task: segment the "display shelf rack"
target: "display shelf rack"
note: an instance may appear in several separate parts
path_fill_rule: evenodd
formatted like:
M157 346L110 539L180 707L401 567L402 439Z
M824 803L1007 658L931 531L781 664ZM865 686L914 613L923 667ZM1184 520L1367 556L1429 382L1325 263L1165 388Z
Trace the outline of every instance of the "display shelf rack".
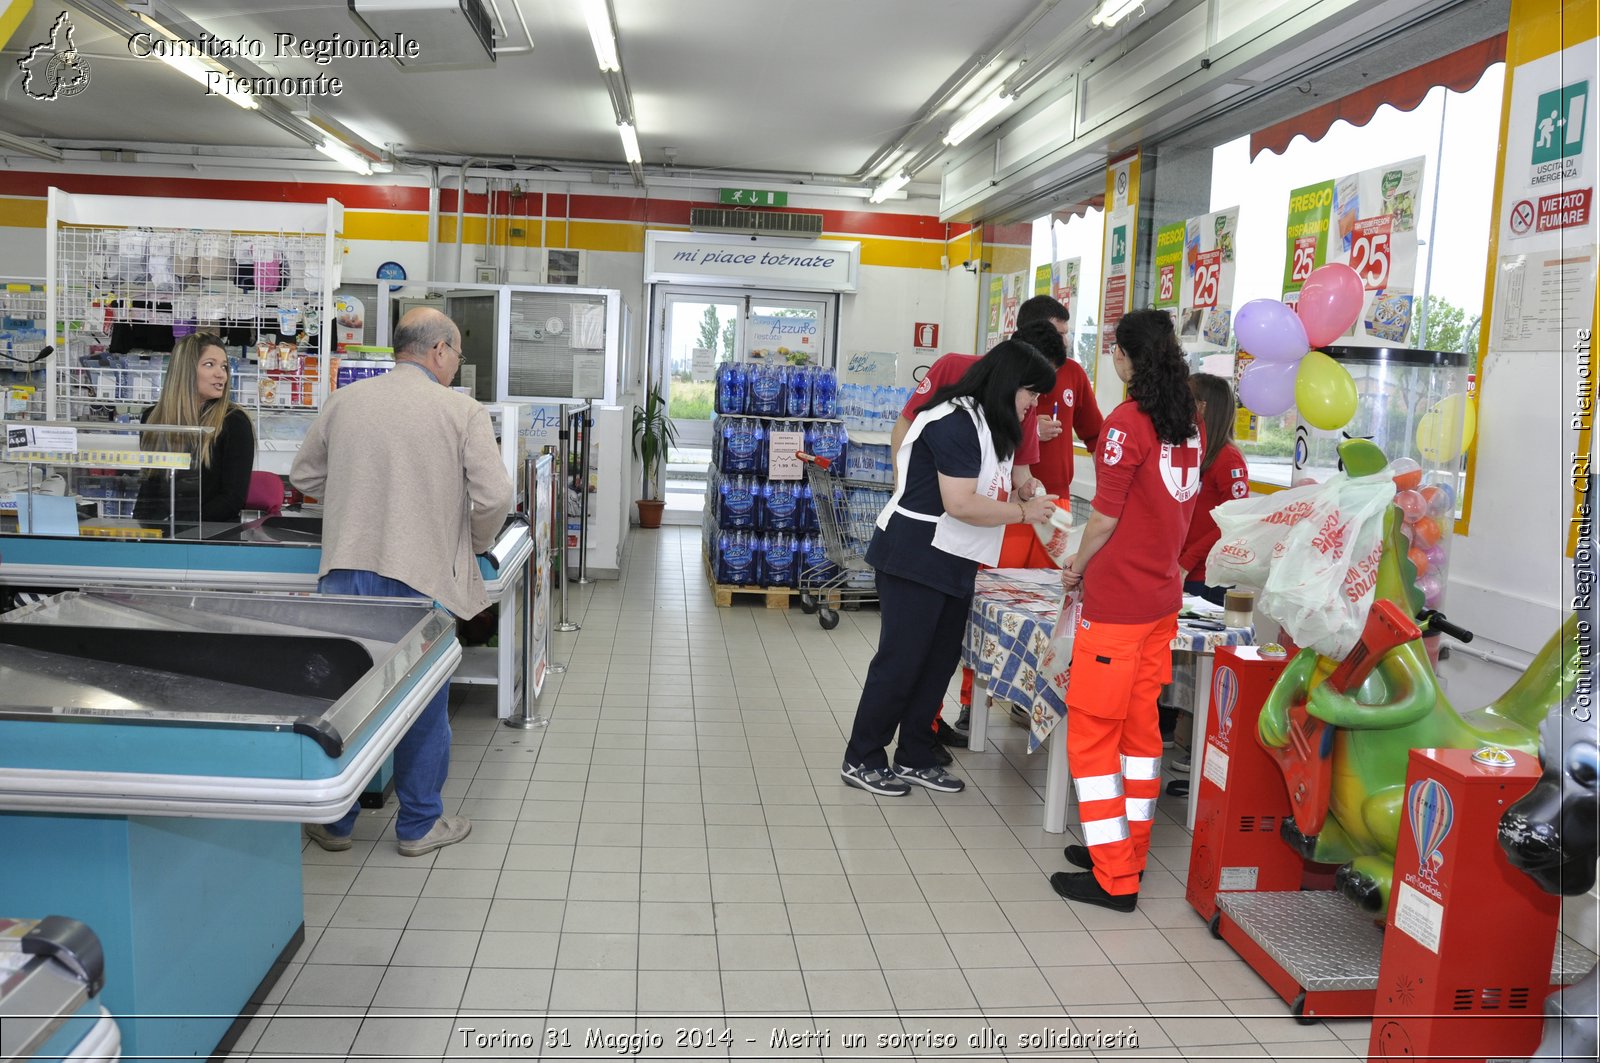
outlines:
M47 384L48 364L43 352L46 345L47 297L46 286L42 278L0 277L0 417L15 420L41 420L47 416Z
M132 350L163 345L169 331L219 331L230 337L229 348L254 352L259 336L271 337L273 366L290 365L272 372L257 365L258 381L271 379L295 398L287 403L271 396L265 406L316 410L330 389L334 328L328 309L338 285L343 208L336 200L307 204L78 195L51 188L47 206L47 273L53 280L46 293L45 320L56 324L50 372L45 374L45 408L59 417L73 417L79 394L64 385L73 379L65 370L76 370L114 345ZM293 336L293 352L280 352L277 336Z

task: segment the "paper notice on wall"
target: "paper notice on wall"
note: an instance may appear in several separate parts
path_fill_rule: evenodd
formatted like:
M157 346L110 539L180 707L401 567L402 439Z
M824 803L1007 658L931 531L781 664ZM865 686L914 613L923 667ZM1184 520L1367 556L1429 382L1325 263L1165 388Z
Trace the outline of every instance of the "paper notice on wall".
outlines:
M1402 882L1398 888L1394 911L1394 926L1437 954L1440 946L1444 908L1440 903L1424 895L1409 884Z
M1226 791L1229 762L1228 754L1214 744L1208 742L1205 750L1202 776L1222 790Z
M592 350L603 349L605 342L605 306L601 303L570 303L572 322L570 345L575 349Z
M1066 307L1073 321L1077 321L1077 310L1078 294L1081 272L1081 257L1075 257L1056 261L1053 265L1051 273L1052 283L1051 295Z
M1495 295L1495 318L1491 339L1492 349L1508 351L1546 351L1563 349L1580 330L1591 326L1595 296L1597 258L1595 245L1578 245L1570 248L1501 256Z
M897 356L891 352L853 351L848 354L844 360L842 376L844 383L874 385L894 385L897 381Z
M691 371L692 379L697 382L708 382L714 379L715 371L715 351L711 348L697 347L691 349Z
M1029 279L1026 271L1019 271L1004 276L1001 330L1003 337L1009 337L1016 329L1020 304L1028 297Z
M573 397L590 398L597 399L604 396L604 384L605 356L598 354L574 354L573 359Z

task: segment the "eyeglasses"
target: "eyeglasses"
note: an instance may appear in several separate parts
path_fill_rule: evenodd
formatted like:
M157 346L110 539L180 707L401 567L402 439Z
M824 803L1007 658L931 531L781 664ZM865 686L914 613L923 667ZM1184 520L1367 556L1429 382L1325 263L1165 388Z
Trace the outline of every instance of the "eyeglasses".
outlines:
M463 359L463 354L462 349L447 341L440 341L446 348L454 353L459 361Z

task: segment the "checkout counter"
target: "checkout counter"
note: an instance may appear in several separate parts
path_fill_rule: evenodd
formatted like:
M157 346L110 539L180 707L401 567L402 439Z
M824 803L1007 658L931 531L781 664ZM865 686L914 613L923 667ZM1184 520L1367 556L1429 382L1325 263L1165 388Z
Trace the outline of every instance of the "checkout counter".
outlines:
M337 820L455 668L460 656L453 619L443 609L420 601L299 595L169 591L75 591L0 616L0 881L0 895L11 913L58 913L93 927L104 953L102 1005L120 1019L122 1050L132 1057L179 1058L224 1053L304 938L300 823Z
M175 476L185 471L188 455L139 447L140 435L157 431L174 435L199 430L146 425L44 423L45 433L32 440L16 440L0 452L0 587L27 589L99 588L314 592L321 559L321 507L310 506L237 524L168 522L157 524L112 516L118 483L124 497L141 476ZM525 501L508 519L492 547L477 560L499 620L493 646L467 647L452 682L497 686L496 715L503 720L523 711L534 693L526 663L536 655L528 644L534 538ZM517 416L527 408L501 404L490 411L518 500L528 500L530 489Z

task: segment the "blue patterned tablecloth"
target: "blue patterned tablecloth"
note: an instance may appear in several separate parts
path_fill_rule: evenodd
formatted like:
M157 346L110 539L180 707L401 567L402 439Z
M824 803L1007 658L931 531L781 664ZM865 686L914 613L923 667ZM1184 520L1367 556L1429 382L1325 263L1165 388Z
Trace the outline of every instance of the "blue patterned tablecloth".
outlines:
M962 648L962 663L986 683L989 694L1028 710L1032 721L1029 752L1038 747L1066 713L1066 675L1044 676L1041 671L1063 598L1058 570L1022 569L989 569L978 572L975 595ZM1213 652L1217 646L1254 644L1254 627L1207 630L1180 620L1179 630L1171 645L1173 650L1194 653ZM1211 608L1197 599L1186 599L1185 604Z

